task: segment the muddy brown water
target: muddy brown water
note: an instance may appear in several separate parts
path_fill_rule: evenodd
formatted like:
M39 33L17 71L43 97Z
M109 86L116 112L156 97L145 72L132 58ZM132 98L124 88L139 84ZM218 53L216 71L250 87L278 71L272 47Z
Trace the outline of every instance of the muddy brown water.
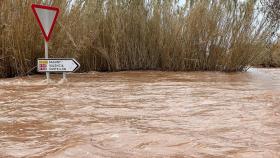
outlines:
M164 157L177 158L190 158L194 157L203 158L221 157L232 158L280 158L280 69L252 69L245 73L189 72L130 72L75 74L69 75L69 82L63 82L59 81L60 76L54 75L53 82L49 84L42 80L44 76L34 76L22 78L6 79L0 79L0 157L15 158L23 157L70 158L160 158Z

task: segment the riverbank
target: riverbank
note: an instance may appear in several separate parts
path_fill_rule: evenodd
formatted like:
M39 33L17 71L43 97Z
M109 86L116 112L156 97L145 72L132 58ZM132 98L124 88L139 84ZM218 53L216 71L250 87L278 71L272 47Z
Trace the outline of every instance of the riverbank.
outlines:
M270 39L278 39L272 32L279 30L273 22L269 21L262 10L257 9L258 5L252 1L241 2L233 1L189 1L184 6L177 0L159 2L142 0L132 1L122 0L109 2L105 0L83 3L79 1L72 3L62 1L53 1L52 5L60 8L60 15L49 44L49 58L75 58L81 65L80 72L99 71L148 70L177 71L220 71L231 72L243 71L247 65L252 65L270 51L269 45L274 44ZM36 59L44 57L44 41L38 25L31 10L32 1L7 1L0 1L0 73L0 77L9 77L25 75L38 65ZM265 15L256 18L255 14L263 14ZM25 25L17 25L21 22Z

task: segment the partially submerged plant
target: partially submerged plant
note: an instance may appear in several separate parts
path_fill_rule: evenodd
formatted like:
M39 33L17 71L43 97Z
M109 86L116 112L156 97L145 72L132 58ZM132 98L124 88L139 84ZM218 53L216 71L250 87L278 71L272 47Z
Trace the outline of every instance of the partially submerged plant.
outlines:
M163 70L186 71L200 70L221 71L242 71L252 64L259 58L265 55L269 50L268 46L275 35L272 33L278 30L278 26L266 18L267 14L256 10L257 3L253 0L242 2L224 0L214 1L201 0L197 1L186 1L184 6L177 0L109 0L78 0L71 2L66 0L52 1L47 2L62 9L50 45L50 57L73 57L78 59L82 66L81 71L94 71L147 70ZM10 56L10 58L0 59L1 65L0 76L6 76L23 75L36 65L36 59L43 56L43 39L30 8L31 3L42 3L42 1L18 0L11 1L5 0L0 2L0 33L0 58Z

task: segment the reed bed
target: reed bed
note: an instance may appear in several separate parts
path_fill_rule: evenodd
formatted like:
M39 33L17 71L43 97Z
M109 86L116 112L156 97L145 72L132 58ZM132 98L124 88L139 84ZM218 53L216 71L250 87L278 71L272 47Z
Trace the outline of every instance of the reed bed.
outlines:
M80 72L95 71L153 70L174 71L244 71L256 61L265 56L271 51L270 45L275 41L274 34L278 29L278 25L267 19L265 13L256 10L257 3L253 0L249 0L245 2L238 2L225 0L213 1L202 0L192 1L186 0L184 6L177 0L78 0L71 2L66 0L52 1L30 0L0 0L0 77L9 77L29 74L36 66L36 59L44 56L43 39L30 7L32 3L53 5L62 9L50 43L50 57L67 57L76 58L82 64Z
M262 60L257 61L256 64L257 67L268 67L272 68L270 67L279 68L280 66L280 43L277 43L271 46L271 51L270 51L264 56L263 56Z

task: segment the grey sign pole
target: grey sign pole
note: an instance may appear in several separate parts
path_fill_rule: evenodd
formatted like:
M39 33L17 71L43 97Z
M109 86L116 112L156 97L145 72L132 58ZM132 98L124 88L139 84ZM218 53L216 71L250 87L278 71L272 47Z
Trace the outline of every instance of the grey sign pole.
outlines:
M48 59L48 43L45 39L45 58ZM50 79L50 72L46 72L46 76L48 83Z
M63 72L63 80L67 81L65 80L67 80L66 72Z

